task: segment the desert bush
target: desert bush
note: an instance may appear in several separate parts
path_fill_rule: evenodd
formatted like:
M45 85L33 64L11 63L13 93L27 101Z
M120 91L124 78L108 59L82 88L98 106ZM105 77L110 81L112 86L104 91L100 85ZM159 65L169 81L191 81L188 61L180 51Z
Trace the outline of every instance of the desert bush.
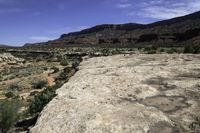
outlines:
M27 61L25 60L21 63L26 64Z
M60 74L56 79L56 84L54 86L48 87L40 93L38 94L34 94L33 93L34 97L33 99L29 101L29 105L28 110L29 114L33 115L38 113L41 112L45 105L46 106L56 95L56 93L55 93L57 89L61 87L65 81L69 79L69 78L73 72L74 71L75 73L75 68L71 67L65 67ZM79 63L75 63L77 64L74 64L74 67L78 66Z
M146 53L150 54L156 54L156 50L151 50Z
M56 85L49 87L37 95L35 95L33 99L30 101L28 109L28 112L32 115L42 111L42 110L46 104L48 104L56 95L55 90L56 92L56 89L60 88L61 85L56 84Z
M11 98L15 96L13 92L9 91L10 92L5 93L5 95L7 98Z
M195 54L200 53L200 44L195 44L191 45L186 45L184 48L184 53L191 53Z
M5 101L1 104L0 109L0 133L2 129L2 133L4 133L8 132L8 131L14 124L18 119L19 117L18 111L20 107L20 103L18 99L13 99Z
M157 45L152 45L151 48L151 50L155 50L155 51L160 47Z
M165 52L165 49L161 48L163 49L160 49L160 52Z
M72 63L72 68L77 69L78 65L79 67L79 63L80 62L76 61Z
M56 81L61 80L59 81L66 80L68 78L67 73L63 72L62 71L56 79Z
M144 51L150 51L151 49L151 47L146 47L145 46Z
M50 68L53 69L53 73L55 73L59 72L59 68L58 68L54 66L55 67Z
M69 74L73 68L71 67L67 67L63 69L63 70L56 79L56 81L64 81L68 79L69 75Z
M103 56L108 56L110 52L108 49L104 48L105 49L101 49L103 50L101 51Z
M184 48L184 53L193 53L194 51L191 45L186 45Z
M46 80L38 78L34 78L31 84L33 85L31 86L35 89L42 89L42 88L47 86L47 84L48 84Z
M46 67L42 68L46 71L49 69Z
M170 54L177 53L177 49L173 48L171 48L166 52Z
M60 62L60 65L65 66L69 65L68 61L66 59L62 59Z
M15 82L11 83L8 87L8 90L11 91L20 91L22 89L17 82Z

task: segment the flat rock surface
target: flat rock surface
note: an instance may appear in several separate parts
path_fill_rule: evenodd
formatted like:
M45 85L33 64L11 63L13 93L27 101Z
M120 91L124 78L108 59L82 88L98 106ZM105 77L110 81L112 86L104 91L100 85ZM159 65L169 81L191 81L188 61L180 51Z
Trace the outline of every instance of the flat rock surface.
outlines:
M36 124L31 130L32 133L115 133L170 133L187 132L191 131L190 125L197 116L200 116L200 55L164 55L118 55L106 57L98 57L86 59L82 62L77 73L61 88L57 90L57 95L43 110Z

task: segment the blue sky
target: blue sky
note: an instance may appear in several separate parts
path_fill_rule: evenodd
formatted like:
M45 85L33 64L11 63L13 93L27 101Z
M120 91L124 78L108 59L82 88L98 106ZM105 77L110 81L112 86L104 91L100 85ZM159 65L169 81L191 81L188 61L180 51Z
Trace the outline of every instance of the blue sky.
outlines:
M171 18L188 14L200 10L200 0L0 0L0 44L4 44L15 45L19 46L28 43L37 42L41 42L53 39L58 38L61 34L79 30L100 24L108 24L115 23L113 24L134 22L139 23L149 23L157 21Z

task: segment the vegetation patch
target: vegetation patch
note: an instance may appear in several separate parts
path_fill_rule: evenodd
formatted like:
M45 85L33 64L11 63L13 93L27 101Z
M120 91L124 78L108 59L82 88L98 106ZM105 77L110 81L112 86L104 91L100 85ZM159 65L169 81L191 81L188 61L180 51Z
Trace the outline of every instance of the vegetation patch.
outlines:
M48 85L47 80L38 78L34 78L32 81L32 83L31 83L33 88L36 89L41 89L47 86Z
M20 116L18 110L19 112L20 105L20 101L17 99L9 99L11 100L2 101L4 102L0 103L1 104L0 109L0 132L5 133L7 133L11 127L13 127L15 122L19 119Z

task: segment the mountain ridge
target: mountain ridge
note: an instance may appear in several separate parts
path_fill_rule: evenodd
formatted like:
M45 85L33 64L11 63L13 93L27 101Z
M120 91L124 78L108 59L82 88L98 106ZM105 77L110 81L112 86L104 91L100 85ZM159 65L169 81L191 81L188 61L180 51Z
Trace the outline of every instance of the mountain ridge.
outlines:
M145 29L143 28L148 28L156 26L160 26L167 23L166 22L167 20L169 25L170 24L176 23L180 21L186 17L188 17L188 19L197 19L197 17L200 17L200 11L197 12L193 13L194 14L189 14L187 15L174 18L166 20L164 20L160 21L147 24L132 23L118 24L103 24L94 26L90 28L86 29L76 32L71 32L67 34L62 34L60 38L63 38L63 35L71 36L76 35L78 34L76 33L83 33L83 35L86 31L97 28L95 29L107 27L113 29L111 28L116 27L115 29L115 30L119 30L121 29L117 28L118 27L124 28L122 27L126 27L123 29L122 30L132 30L140 28ZM129 27L132 26L134 26L130 28L126 28Z
M187 15L170 19L147 24L128 23L124 24L104 24L95 26L78 32L74 32L66 34L61 35L58 39L51 41L40 43L25 45L25 47L30 46L41 46L54 47L67 46L65 47L72 46L81 46L79 47L89 46L87 47L94 46L107 47L111 45L114 47L122 46L130 47L141 46L152 45L169 46L171 45L182 46L188 43L200 43L200 11Z

